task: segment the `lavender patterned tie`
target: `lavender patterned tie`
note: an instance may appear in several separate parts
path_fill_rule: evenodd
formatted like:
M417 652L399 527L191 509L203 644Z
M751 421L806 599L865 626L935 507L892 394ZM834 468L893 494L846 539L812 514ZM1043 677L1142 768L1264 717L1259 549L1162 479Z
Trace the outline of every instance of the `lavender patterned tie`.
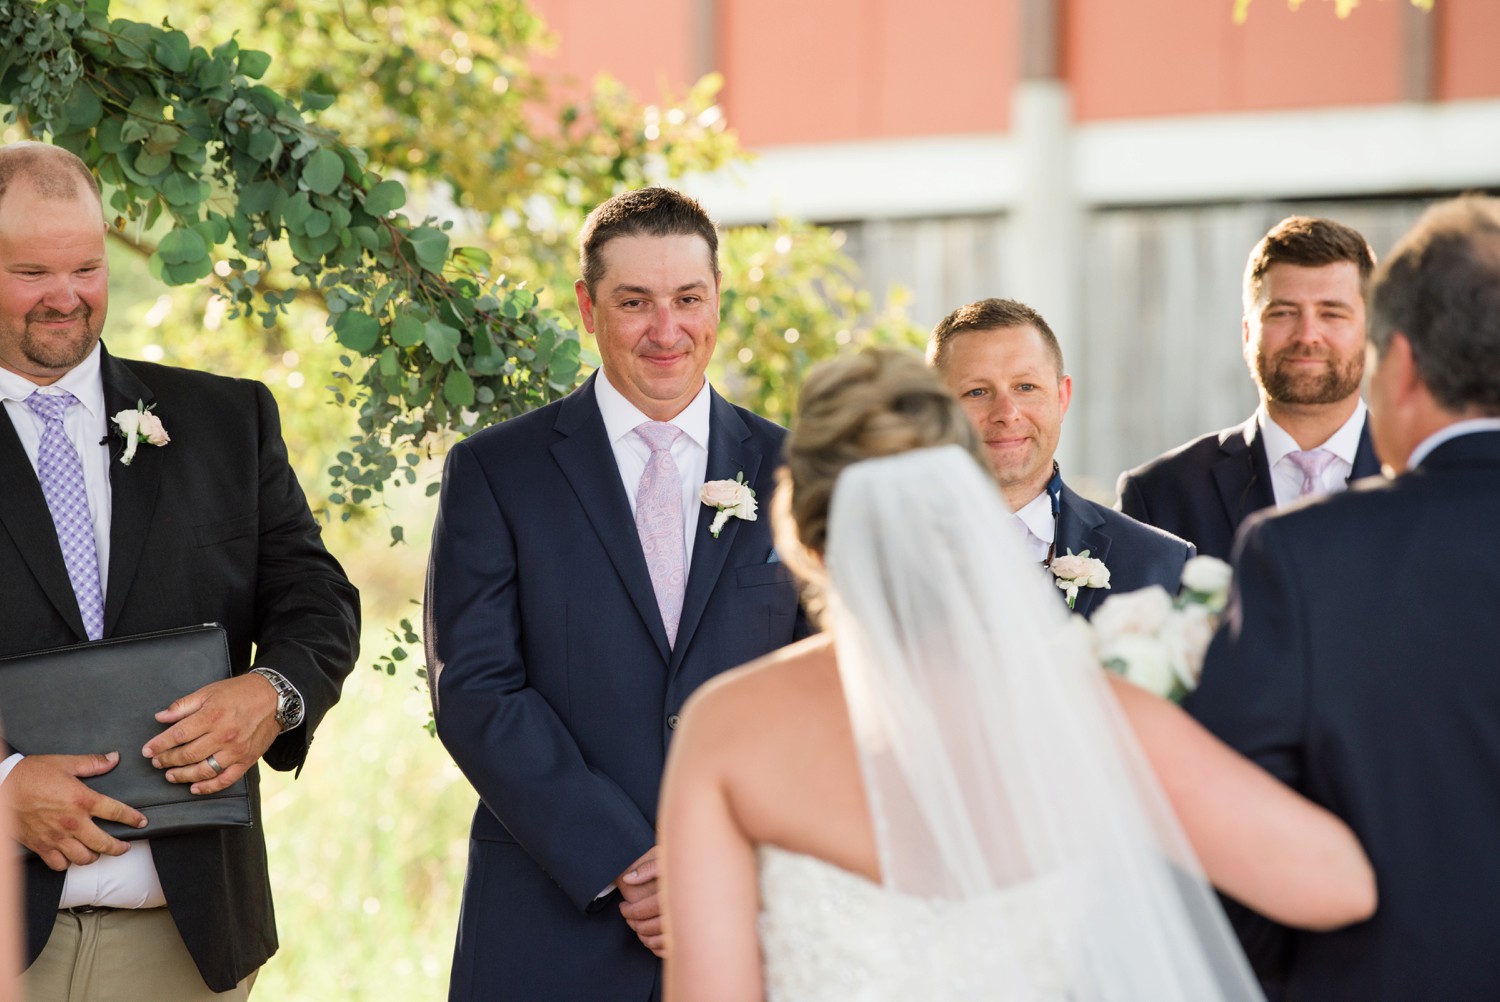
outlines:
M1337 457L1332 452L1322 449L1288 452L1287 457L1303 475L1303 482L1300 489L1299 497L1315 493L1319 494L1326 493L1322 483L1322 475Z
M103 631L103 600L93 527L89 508L83 468L78 454L65 429L64 414L79 401L69 393L45 395L34 391L25 402L45 422L37 456L37 470L42 490L50 511L67 570L89 640L101 639Z
M636 523L654 591L670 645L674 645L680 621L686 573L683 521L683 488L677 466L671 454L671 446L682 433L680 429L668 423L648 422L633 430L649 447L651 451L636 493Z

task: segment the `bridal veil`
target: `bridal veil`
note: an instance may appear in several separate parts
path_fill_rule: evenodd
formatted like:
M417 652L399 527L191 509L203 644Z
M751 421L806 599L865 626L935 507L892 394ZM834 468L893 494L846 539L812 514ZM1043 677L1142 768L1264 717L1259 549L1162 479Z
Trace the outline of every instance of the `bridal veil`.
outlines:
M1069 622L1046 571L1025 558L1010 526L1011 515L991 477L961 447L944 445L856 463L843 471L834 490L826 551L828 607L887 888L993 915L995 951L1019 950L1005 978L1021 991L995 997L1058 998L1078 1002L1198 1002L1261 999L1250 970L1083 636Z

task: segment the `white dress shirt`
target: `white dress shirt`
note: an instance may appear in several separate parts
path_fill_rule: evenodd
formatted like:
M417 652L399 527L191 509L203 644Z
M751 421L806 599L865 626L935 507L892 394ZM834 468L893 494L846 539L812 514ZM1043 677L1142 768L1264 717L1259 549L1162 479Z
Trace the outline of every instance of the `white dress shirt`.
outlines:
M34 392L68 391L81 403L67 412L63 425L82 462L100 572L101 589L107 595L111 514L109 429L100 369L101 348L97 344L91 355L49 387L39 387L24 377L0 368L0 398L35 472L44 424L24 401ZM121 857L102 856L92 864L68 867L59 908L96 904L124 908L158 907L166 904L148 840L138 840ZM15 753L0 764L0 785L6 780L22 756ZM139 748L114 749L122 755L140 754Z
M1046 562L1049 551L1055 539L1056 524L1052 510L1051 495L1045 490L1014 514L1013 518L1018 524L1018 528L1023 534L1023 542L1031 559L1038 563Z
M1274 497L1277 506L1285 505L1300 498L1304 474L1287 455L1302 449L1290 434L1275 423L1262 403L1256 414L1272 477ZM1352 470L1368 409L1360 399L1353 413L1339 429L1323 443L1313 448L1330 451L1335 457L1319 478L1320 493L1336 493L1345 490Z
M690 568L701 505L699 491L705 481L710 421L710 391L706 379L699 392L683 410L668 422L683 432L672 445L671 454L680 477L683 495L685 565ZM629 504L634 516L638 488L650 455L650 446L633 431L640 425L652 421L620 393L609 380L607 372L601 369L595 384L595 394Z

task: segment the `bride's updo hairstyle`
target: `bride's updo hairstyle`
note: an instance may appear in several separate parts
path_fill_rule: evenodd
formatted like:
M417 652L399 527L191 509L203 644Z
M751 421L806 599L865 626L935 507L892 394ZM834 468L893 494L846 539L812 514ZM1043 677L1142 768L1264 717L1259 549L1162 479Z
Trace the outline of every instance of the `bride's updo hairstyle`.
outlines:
M816 617L820 612L821 558L827 545L830 504L837 481L844 469L857 462L925 448L956 444L966 449L987 472L990 468L983 444L959 405L935 374L915 353L889 348L870 348L823 363L811 369L803 383L792 428L787 438L772 513L777 550L790 569L804 582L806 609Z

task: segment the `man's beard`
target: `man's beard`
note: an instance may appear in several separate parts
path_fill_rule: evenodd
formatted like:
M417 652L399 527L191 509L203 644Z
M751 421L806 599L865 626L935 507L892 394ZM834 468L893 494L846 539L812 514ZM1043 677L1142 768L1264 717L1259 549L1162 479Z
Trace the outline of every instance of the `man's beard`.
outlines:
M91 306L81 303L78 309L69 314L62 314L53 310L39 307L28 313L25 319L26 324L20 346L22 352L28 361L42 368L52 370L70 370L87 358L99 340L102 324L96 325ZM81 326L66 337L40 335L33 330L33 324L60 321L70 319L81 321Z
M1307 405L1330 404L1344 400L1358 392L1362 380L1364 360L1363 353L1355 353L1346 360L1335 354L1314 355L1288 348L1268 360L1263 351L1256 355L1256 371L1258 380L1268 399L1277 403ZM1313 371L1298 371L1290 364L1293 360L1322 357L1330 364L1325 368Z

